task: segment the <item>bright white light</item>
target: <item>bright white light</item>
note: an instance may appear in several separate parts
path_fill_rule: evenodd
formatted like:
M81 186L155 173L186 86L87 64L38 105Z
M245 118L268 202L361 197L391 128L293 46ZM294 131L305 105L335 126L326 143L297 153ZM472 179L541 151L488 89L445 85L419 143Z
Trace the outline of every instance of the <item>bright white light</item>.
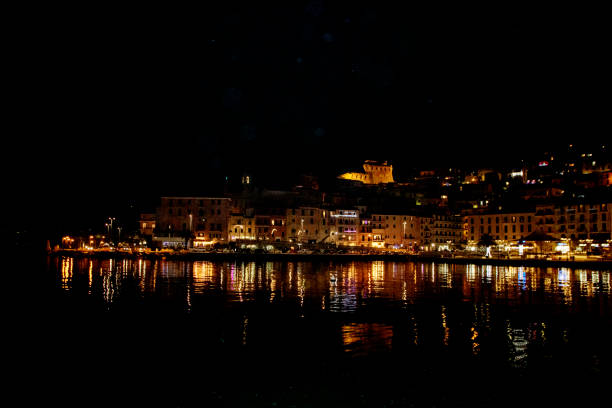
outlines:
M564 254L566 254L568 251L569 253L569 246L568 244L564 242L559 242L561 243L557 243L555 250Z

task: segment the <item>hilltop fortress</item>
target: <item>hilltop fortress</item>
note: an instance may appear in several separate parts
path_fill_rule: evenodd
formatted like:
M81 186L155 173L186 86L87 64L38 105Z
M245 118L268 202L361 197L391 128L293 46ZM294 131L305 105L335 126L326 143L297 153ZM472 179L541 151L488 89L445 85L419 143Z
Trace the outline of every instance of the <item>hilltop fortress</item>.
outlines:
M394 181L392 173L392 165L387 164L387 161L381 162L370 160L366 160L363 165L364 173L351 172L342 174L337 178L348 180L358 181L367 184L374 184L393 183Z

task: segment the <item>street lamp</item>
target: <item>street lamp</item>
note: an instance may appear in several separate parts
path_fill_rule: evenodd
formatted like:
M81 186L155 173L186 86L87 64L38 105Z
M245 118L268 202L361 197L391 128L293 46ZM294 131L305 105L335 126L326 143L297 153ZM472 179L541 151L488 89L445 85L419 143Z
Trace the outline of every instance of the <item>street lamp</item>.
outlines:
M189 248L189 244L191 240L191 245L193 245L193 239L192 241L193 235L193 231L192 233L193 227L192 229L193 220L193 216L190 212L189 217L189 232L186 237L186 247Z
M109 240L112 244L112 235L113 221L117 219L113 217L112 217L107 218L110 220Z
M302 217L301 222L300 232L303 233L304 229L303 224L304 224L304 220ZM298 236L300 235L299 233Z

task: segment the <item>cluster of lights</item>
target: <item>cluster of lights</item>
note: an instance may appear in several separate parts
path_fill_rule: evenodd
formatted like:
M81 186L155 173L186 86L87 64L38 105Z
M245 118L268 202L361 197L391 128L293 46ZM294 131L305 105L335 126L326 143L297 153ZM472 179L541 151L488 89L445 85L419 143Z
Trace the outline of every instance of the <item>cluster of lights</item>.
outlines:
M342 217L356 218L358 217L358 213L355 211L341 211L337 213L332 213L331 216L335 218Z

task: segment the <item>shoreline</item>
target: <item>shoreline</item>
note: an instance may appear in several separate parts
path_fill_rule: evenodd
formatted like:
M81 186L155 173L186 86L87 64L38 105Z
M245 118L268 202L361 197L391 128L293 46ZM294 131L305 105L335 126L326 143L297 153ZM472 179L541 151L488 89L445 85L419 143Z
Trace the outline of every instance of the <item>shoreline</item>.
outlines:
M87 252L71 250L61 250L49 253L49 256L69 256L77 258L92 258L109 259L113 258L128 259L158 259L195 261L199 260L222 261L266 261L270 262L291 261L308 261L312 262L335 261L373 261L414 262L429 262L433 263L466 265L467 264L500 266L545 267L583 269L583 268L605 270L612 270L612 261L604 260L586 260L582 261L539 259L508 259L434 256L428 255L398 254L306 254L276 253L263 253L255 254L202 252L180 253L155 252L143 253L117 252Z

